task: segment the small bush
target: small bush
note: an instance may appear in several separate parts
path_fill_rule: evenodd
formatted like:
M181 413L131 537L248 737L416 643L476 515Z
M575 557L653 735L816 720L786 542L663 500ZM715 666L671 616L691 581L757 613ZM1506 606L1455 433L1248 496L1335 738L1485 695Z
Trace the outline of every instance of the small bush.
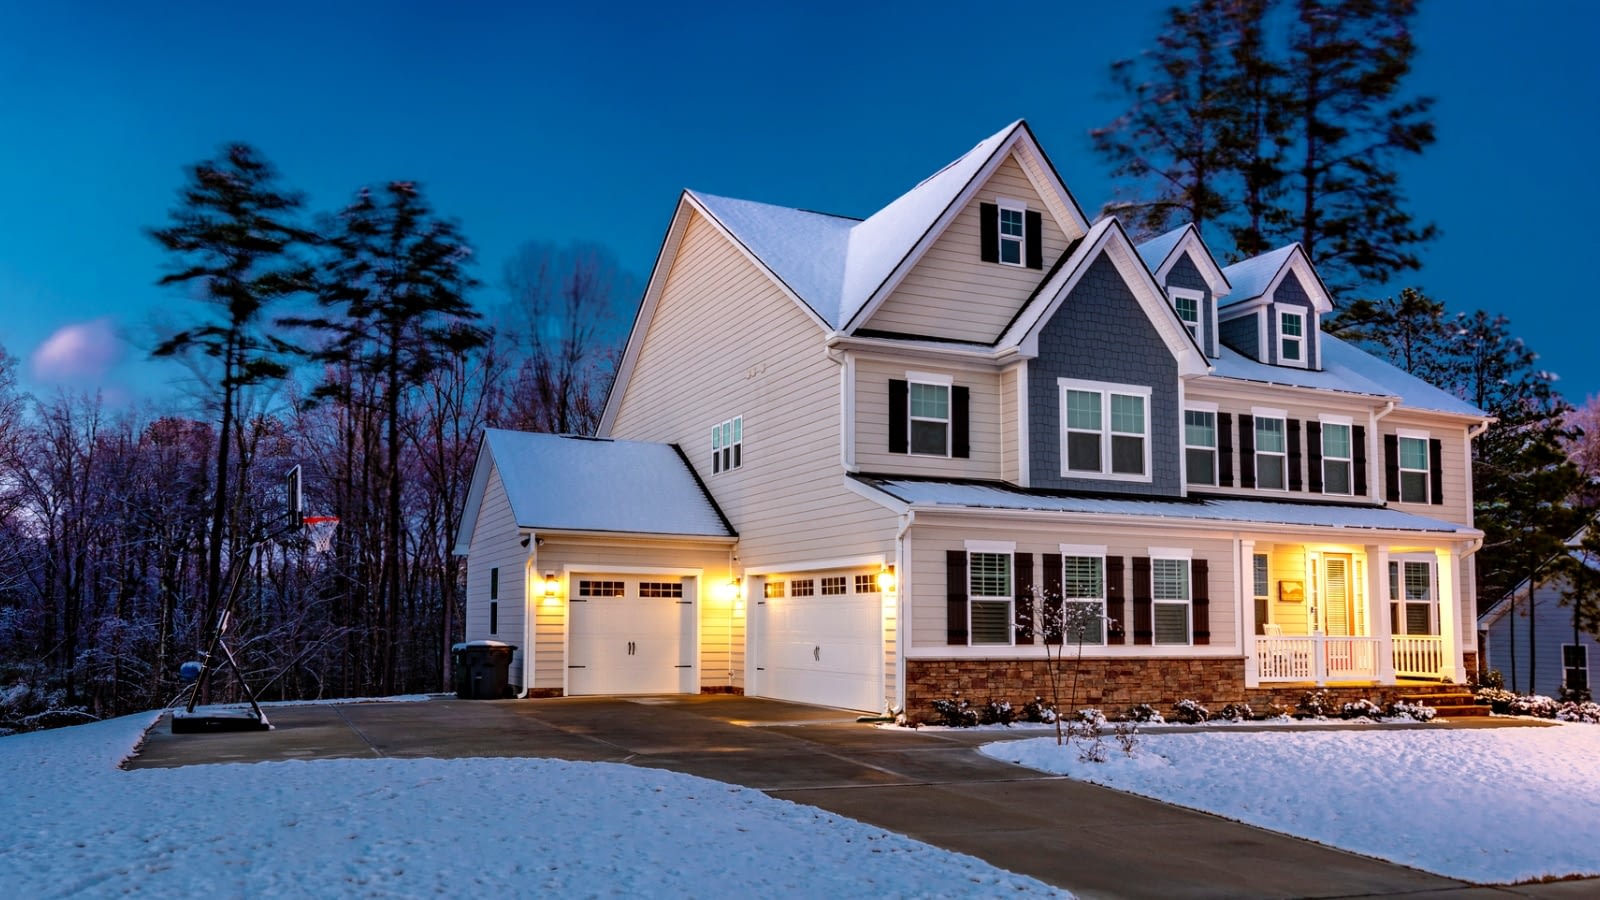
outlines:
M1511 714L1511 706L1518 699L1518 695L1510 691L1495 687L1486 686L1479 689L1474 695L1478 703L1489 705L1493 712L1501 714Z
M1121 750L1124 754L1130 758L1134 756L1138 742L1138 729L1136 723L1122 722L1115 725L1115 736Z
M1148 704L1137 704L1126 711L1121 718L1125 721L1139 723L1162 724L1166 719L1152 706Z
M1561 705L1552 698L1542 695L1526 695L1517 698L1510 703L1510 712L1515 715L1533 716L1543 718L1554 718Z
M1260 716L1264 720L1278 719L1282 720L1290 718L1290 711L1285 707L1269 701L1265 711Z
M1411 703L1407 701L1397 701L1389 706L1388 715L1395 718L1409 718L1418 722L1428 722L1434 719L1436 715L1436 709L1422 704Z
M1363 718L1376 720L1384 717L1384 710L1367 698L1343 704L1340 711L1341 718L1349 720Z
M985 706L980 715L980 722L985 725L994 724L1009 726L1015 721L1015 714L1009 701L991 699Z
M937 699L931 702L937 718L933 724L955 727L972 727L978 725L978 716L976 711L972 710L968 701L958 696L948 699Z
M1504 679L1502 673L1497 669L1490 669L1484 675L1478 685L1479 688L1486 688L1500 690L1504 690Z
M1254 719L1254 711L1248 703L1228 703L1217 713L1217 718L1225 721L1236 722L1248 721Z
M1296 717L1322 718L1326 718L1329 713L1334 711L1334 702L1326 690L1307 691L1302 697L1297 706Z
M1192 699L1184 698L1173 705L1173 720L1185 724L1204 724L1209 718L1209 710L1198 702Z
M1056 722L1057 714L1053 705L1046 701L1041 696L1037 696L1026 704L1023 711L1024 720L1028 722L1050 724Z
M1591 693L1587 687L1581 688L1570 688L1563 686L1559 693L1559 699L1564 703L1580 704L1588 702L1592 700Z
M1555 714L1556 718L1564 721L1594 724L1600 724L1600 704L1593 702L1569 702L1561 705Z

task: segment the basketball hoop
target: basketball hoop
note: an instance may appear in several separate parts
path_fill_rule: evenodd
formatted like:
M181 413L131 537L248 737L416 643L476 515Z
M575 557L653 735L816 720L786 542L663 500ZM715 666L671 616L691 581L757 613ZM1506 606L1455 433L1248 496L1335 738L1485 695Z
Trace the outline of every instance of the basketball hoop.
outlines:
M303 516L303 527L315 551L320 554L324 554L330 549L333 537L339 520L338 516Z

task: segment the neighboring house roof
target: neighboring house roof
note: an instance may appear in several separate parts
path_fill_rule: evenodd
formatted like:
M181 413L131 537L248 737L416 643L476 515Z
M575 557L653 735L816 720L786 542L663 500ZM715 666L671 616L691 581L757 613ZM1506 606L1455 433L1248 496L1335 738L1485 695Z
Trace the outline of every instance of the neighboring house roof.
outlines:
M1482 533L1472 527L1380 507L1222 498L1168 499L1088 496L1019 488L999 482L945 481L858 474L855 480L918 510L934 508L1054 512L1125 516L1180 521L1220 521L1254 525L1271 524L1356 530L1404 531L1451 534L1469 538Z
M1526 593L1528 589L1529 579L1525 577L1482 613L1478 617L1479 627L1488 628L1507 614L1511 608L1511 602L1517 595ZM1579 550L1585 538L1587 526L1570 536L1564 543L1569 550ZM1600 558L1584 553L1581 558L1584 564L1590 569L1600 575ZM1542 571L1560 556L1558 554L1547 559L1539 565L1539 570ZM1548 576L1540 578L1538 583L1541 587L1550 580Z
M601 532L694 537L729 538L737 535L676 446L666 444L486 429L480 449L455 551L463 555L470 545L491 465L499 474L518 529Z

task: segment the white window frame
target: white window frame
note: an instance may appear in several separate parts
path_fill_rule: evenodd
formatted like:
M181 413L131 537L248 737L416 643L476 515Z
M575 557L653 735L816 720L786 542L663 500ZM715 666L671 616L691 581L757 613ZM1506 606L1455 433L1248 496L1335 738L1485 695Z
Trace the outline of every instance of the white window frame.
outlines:
M1205 487L1218 487L1220 480L1220 455L1218 445L1218 424L1217 419L1218 405L1214 403L1190 402L1184 407L1183 438L1185 458L1185 469L1187 484ZM1209 415L1211 419L1211 428L1212 444L1208 447L1192 444L1188 441L1188 416L1191 412ZM1203 485L1193 480L1193 467L1188 464L1187 456L1190 450L1208 451L1212 458L1212 482Z
M1061 544L1059 548L1062 562L1062 604L1097 605L1100 616L1099 639L1092 641L1086 638L1083 643L1092 646L1104 646L1107 642L1109 628L1106 619L1107 590L1106 549L1104 545L1081 545ZM1066 596L1067 569L1066 563L1067 558L1084 559L1098 559L1100 581L1098 597L1076 597L1070 598Z
M742 414L723 421L713 426L712 448L713 454L713 475L734 470L742 467L742 445L743 441L742 422Z
M966 545L967 559L966 583L968 588L967 603L967 633L969 646L991 647L1014 646L1016 634L1015 615L1015 591L1016 587L1015 546L1014 542L967 541ZM1003 596L973 593L973 568L975 557L980 554L1002 556L1007 559L1007 594ZM978 642L973 624L973 611L978 603L991 604L1004 603L1007 626L1007 640L1003 642Z
M1132 385L1064 378L1057 378L1060 451L1059 465L1061 477L1148 483L1152 482L1152 389L1148 386ZM1069 468L1068 433L1094 433L1086 429L1068 429L1068 391L1094 392L1100 395L1100 469L1096 471ZM1112 472L1113 435L1129 436L1127 432L1114 432L1112 425L1112 408L1111 399L1113 395L1141 398L1143 406L1143 453L1141 474Z
M1206 346L1206 323L1205 294L1197 290L1175 287L1170 287L1167 291L1175 313L1185 328L1189 330L1199 347L1203 350ZM1184 318L1178 310L1178 299L1194 300L1196 319L1192 322Z
M1590 671L1589 658L1589 649L1588 645L1581 643L1574 644L1570 643L1562 643L1560 647L1562 676L1561 683L1562 688L1570 690L1572 686L1567 683L1567 672L1571 669L1580 667L1568 666L1566 660L1567 648L1571 647L1583 651L1583 663L1581 667L1585 674L1585 680L1584 689L1592 691L1592 680L1589 675Z
M1150 547L1149 552L1151 567L1151 646L1193 646L1194 631L1192 550L1188 548L1172 548ZM1181 562L1185 573L1186 597L1182 601L1158 599L1157 562ZM1185 610L1186 638L1184 642L1160 641L1158 637L1157 612L1162 606L1180 606Z
M1026 234L1027 204L1023 201L997 196L996 229L997 244L996 251L996 259L1002 265L1026 267ZM1014 235L1008 235L1005 230L1005 212L1015 212L1018 216L1018 232ZM1005 251L1008 244L1015 244L1017 259L1014 263L1005 259Z
M1275 618L1271 587L1271 557L1269 553L1252 551L1250 577L1252 590L1251 596L1258 609L1264 610L1265 616L1260 618L1259 625L1271 624ZM1256 566L1258 561L1262 563L1261 584L1256 581Z
M1288 468L1287 412L1281 409L1263 408L1252 408L1252 426L1253 460L1256 489L1275 492L1287 492L1289 488ZM1278 420L1282 425L1283 449L1279 451L1262 451L1260 438L1262 420ZM1279 462L1282 482L1279 487L1263 487L1261 477L1263 455L1276 458Z
M1277 359L1279 364L1288 367L1309 368L1308 350L1310 343L1308 337L1313 318L1311 311L1299 306L1275 306L1277 321ZM1300 334L1296 336L1286 336L1284 329L1284 320L1286 316L1296 316L1300 321ZM1299 359L1290 360L1285 356L1284 349L1290 341L1298 345Z
M1439 591L1436 554L1393 554L1388 558L1392 573L1386 573L1387 590L1390 607L1389 623L1391 634L1411 636L1439 636L1440 630ZM1406 568L1409 564L1425 566L1427 573L1428 597L1425 601L1428 608L1428 631L1415 634L1408 630L1409 619L1406 606L1425 602L1407 599L1405 591Z
M1354 429L1353 418L1323 414L1318 416L1322 431L1320 451L1322 462L1321 480L1324 494L1332 496L1354 496ZM1331 456L1328 452L1326 440L1329 426L1344 427L1347 431L1347 456L1341 457ZM1349 489L1344 492L1336 492L1329 489L1329 480L1327 476L1327 469L1329 461L1346 463L1347 471L1347 485Z
M907 451L909 455L937 458L950 458L952 450L953 426L953 376L943 374L907 371L905 375L907 383L906 411L907 421ZM945 396L945 417L941 419L913 415L913 394L915 385L943 388ZM942 454L916 450L915 427L916 422L930 423L942 422L944 427L944 449Z
M1426 504L1430 502L1432 485L1431 447L1431 433L1427 431L1400 429L1396 431L1396 461L1398 502L1418 504ZM1423 448L1424 465L1421 469L1407 468L1402 444L1407 440L1421 441ZM1405 489L1407 473L1420 474L1422 478L1422 498L1418 500L1407 500Z

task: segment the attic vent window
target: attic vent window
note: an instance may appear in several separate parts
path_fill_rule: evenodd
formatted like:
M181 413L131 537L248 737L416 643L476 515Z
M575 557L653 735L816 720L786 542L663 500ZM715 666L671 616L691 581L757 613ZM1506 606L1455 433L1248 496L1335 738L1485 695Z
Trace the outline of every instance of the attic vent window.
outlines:
M1036 269L1043 269L1042 213L1028 209L1025 202L998 197L995 203L980 203L980 256L982 261Z
M999 211L1000 236L999 241L1000 262L1013 265L1021 265L1023 261L1024 221L1024 210L1009 208L1002 206Z
M1306 359L1304 349L1304 316L1298 312L1281 311L1279 315L1280 364L1302 367L1306 367Z

